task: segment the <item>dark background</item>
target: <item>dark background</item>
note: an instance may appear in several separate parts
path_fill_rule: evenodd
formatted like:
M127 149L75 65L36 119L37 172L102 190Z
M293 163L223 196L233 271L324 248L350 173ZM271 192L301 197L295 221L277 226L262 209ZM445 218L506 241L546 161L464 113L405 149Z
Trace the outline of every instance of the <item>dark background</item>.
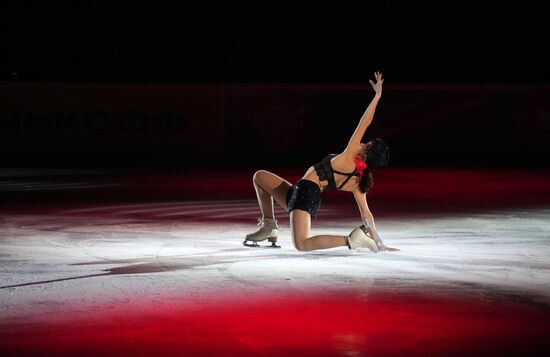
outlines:
M375 6L371 3L352 5L322 5L300 8L289 3L267 4L255 7L222 7L212 4L199 8L192 4L175 6L173 2L118 3L110 2L17 2L2 2L1 9L2 80L36 81L223 82L365 82L376 68L385 72L390 82L439 83L548 83L550 79L547 18L542 8L513 5L486 5L467 3L438 5L406 4L390 2Z
M186 153L171 147L163 152L108 150L80 152L70 145L58 146L54 155L48 152L46 139L20 150L4 139L3 164L81 165L198 166L216 163L221 165L308 164L327 151L339 150L355 126L354 122L339 123L334 117L359 118L371 98L367 88L357 87L368 83L374 70L382 71L386 79L384 96L371 134L387 137L392 145L392 164L397 165L547 165L550 111L549 107L550 59L547 49L549 33L542 9L515 5L446 4L442 5L386 3L382 4L313 5L301 8L294 3L269 3L248 6L180 3L177 7L173 2L124 3L62 2L3 2L0 6L0 80L6 91L12 91L13 85L28 87L61 83L76 86L92 83L111 84L206 84L263 83L310 84L325 88L344 84L344 88L317 95L290 90L292 104L296 100L314 112L305 115L303 139L282 147L264 146L243 155L255 142L253 122L241 119L238 112L226 109L224 152L191 161L181 159L182 154L201 155L186 147ZM225 92L233 107L251 105L270 93L244 100L239 91L230 89ZM275 131L266 140L277 140L281 135ZM5 98L2 106L11 110Z

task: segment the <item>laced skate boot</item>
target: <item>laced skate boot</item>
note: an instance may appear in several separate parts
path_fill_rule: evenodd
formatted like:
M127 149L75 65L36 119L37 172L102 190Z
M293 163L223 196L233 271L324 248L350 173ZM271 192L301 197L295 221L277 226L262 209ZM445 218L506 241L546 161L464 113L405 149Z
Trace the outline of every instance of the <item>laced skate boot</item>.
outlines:
M362 226L357 227L349 234L348 239L348 245L350 249L356 249L360 247L365 247L374 252L378 253L380 249L377 244L373 235L377 233L373 233L371 228L364 225L360 225Z
M255 232L250 234L247 234L243 245L250 247L261 247L256 243L267 239L271 244L270 248L280 248L280 246L276 245L277 240L278 230L277 221L272 218L265 218L257 220L259 221L258 225L262 227Z

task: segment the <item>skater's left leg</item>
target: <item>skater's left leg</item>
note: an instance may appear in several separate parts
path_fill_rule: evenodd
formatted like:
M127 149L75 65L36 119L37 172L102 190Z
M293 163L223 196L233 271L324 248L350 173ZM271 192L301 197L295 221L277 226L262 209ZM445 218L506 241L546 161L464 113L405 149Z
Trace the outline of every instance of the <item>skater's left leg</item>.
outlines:
M288 181L271 172L264 170L258 170L253 177L253 183L257 196L259 206L264 218L274 218L274 201L278 203L283 209L287 210L286 199L286 195L291 185Z
M278 228L277 222L274 216L274 201L281 205L285 210L287 209L286 196L291 184L282 178L270 172L263 170L259 170L254 174L253 181L262 215L260 222L261 227L255 232L246 235L244 245L251 246L256 246L256 242L262 241L266 239L275 247L277 242Z
M347 246L347 236L331 235L317 235L310 238L311 216L308 212L298 209L294 209L290 214L291 232L295 248L300 251L308 251L320 249L325 249L343 246Z

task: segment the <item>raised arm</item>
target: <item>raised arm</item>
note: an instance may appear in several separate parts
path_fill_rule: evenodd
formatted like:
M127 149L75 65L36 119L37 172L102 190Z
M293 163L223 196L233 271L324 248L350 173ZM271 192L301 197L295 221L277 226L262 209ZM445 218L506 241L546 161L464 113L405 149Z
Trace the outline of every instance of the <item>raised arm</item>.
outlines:
M358 148L362 138L366 130L371 123L372 122L377 104L382 94L382 87L383 81L382 74L378 71L374 73L376 82L369 80L369 81L375 92L375 96L374 97L361 118L358 125L355 130L344 152L345 155L352 159L355 157Z

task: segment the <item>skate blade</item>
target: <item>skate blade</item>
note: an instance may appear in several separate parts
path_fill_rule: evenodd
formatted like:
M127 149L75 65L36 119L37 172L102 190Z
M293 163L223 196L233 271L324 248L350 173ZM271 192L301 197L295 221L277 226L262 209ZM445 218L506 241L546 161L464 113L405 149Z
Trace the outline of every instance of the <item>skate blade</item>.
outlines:
M244 242L243 240L243 245L247 247L256 248L281 248L281 246L275 244L277 243L273 242L272 243L270 246L258 245L256 241L249 241L245 240Z

